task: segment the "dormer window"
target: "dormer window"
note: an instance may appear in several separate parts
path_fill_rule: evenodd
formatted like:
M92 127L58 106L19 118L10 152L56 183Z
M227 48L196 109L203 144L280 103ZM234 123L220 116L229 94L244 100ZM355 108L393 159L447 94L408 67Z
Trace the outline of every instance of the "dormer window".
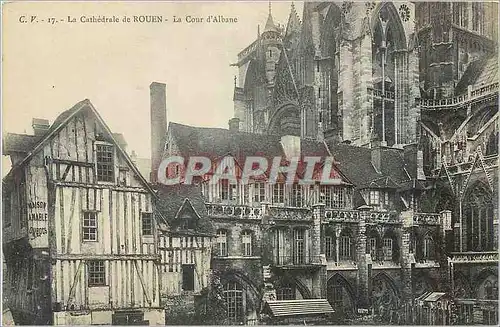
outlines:
M104 144L100 143L96 145L96 171L97 181L106 182L114 182L114 152L113 145L109 144Z
M369 201L370 205L379 206L380 204L380 192L377 190L371 190L370 193Z

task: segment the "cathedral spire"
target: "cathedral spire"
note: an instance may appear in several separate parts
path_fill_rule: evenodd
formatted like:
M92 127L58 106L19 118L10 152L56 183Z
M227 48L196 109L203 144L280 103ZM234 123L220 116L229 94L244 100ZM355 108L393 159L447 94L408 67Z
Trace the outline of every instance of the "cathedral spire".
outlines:
M267 20L265 27L264 32L268 32L270 31L275 32L279 32L279 31L273 20L272 13L271 1L269 1L269 12Z

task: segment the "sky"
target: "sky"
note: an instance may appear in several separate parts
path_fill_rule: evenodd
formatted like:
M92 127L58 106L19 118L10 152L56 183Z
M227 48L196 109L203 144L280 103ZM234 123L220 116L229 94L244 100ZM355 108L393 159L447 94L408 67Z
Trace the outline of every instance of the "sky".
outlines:
M83 99L89 99L113 132L123 133L128 144L128 153L134 150L141 157L150 157L150 118L149 85L154 81L167 83L167 120L190 125L227 128L229 119L233 116L233 89L237 68L229 65L236 62L237 54L257 38L257 24L263 30L269 11L267 1L241 2L138 2L20 2L4 3L2 7L2 119L3 136L7 132L32 134L32 118L46 118L52 123L59 114ZM292 2L273 1L272 12L275 23L286 25ZM194 17L206 17L211 14L237 18L237 23L186 23L187 15ZM98 16L117 17L121 23L80 23L81 16ZM160 14L167 23L133 23L133 16ZM3 157L3 176L10 167L8 158ZM296 9L301 18L303 3L296 3ZM121 22L124 16L132 18L130 23ZM173 23L173 16L180 18L181 23ZM68 23L75 17L77 23Z

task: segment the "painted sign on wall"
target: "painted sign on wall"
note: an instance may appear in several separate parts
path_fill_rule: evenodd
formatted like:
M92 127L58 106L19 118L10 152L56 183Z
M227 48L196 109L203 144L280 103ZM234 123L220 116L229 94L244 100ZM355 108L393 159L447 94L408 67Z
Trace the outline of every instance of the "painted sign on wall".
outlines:
M28 187L27 208L28 237L32 247L39 248L48 247L48 218L47 187L45 171L39 167L30 167L27 176L27 189Z

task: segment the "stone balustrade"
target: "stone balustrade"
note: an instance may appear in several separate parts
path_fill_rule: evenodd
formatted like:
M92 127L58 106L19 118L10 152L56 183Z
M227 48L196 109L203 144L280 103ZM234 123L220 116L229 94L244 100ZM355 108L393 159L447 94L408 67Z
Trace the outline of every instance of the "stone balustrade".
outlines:
M499 257L498 255L498 251L488 251L486 252L452 252L451 255L452 256L451 261L453 263L493 263L498 264Z
M459 106L467 104L467 103L487 95L495 94L498 89L498 82L481 87L469 93L471 94L466 94L451 98L441 99L417 99L417 104L423 108L421 109L429 110L450 109Z
M268 210L268 214L272 219L279 220L312 220L312 213L311 209L307 208L284 207L274 206L269 206Z
M330 222L357 222L360 220L360 216L361 212L356 210L336 209L326 209L324 213L324 215L325 221Z
M244 205L219 204L210 203L206 204L209 217L235 218L248 219L262 219L262 210L260 207L256 208Z
M366 220L366 223L398 223L402 221L397 213L398 212L393 211L368 211L368 216Z
M423 225L440 225L440 214L434 213L422 213L418 212L413 214L413 220L414 224Z

